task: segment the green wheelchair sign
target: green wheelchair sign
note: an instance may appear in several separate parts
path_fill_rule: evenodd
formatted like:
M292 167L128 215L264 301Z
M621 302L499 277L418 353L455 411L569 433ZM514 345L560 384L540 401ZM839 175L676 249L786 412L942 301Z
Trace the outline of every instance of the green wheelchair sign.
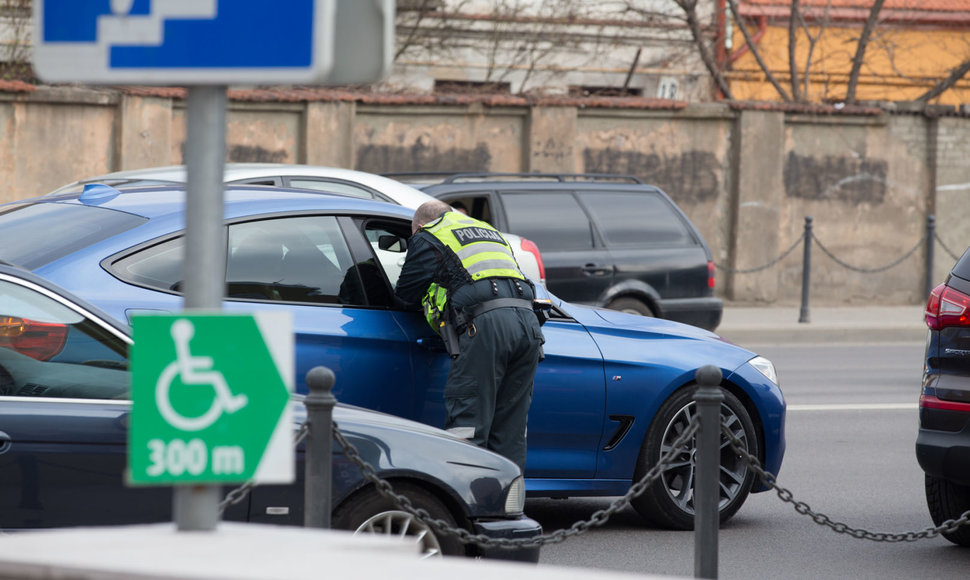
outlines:
M250 314L141 315L133 319L131 427L129 433L129 482L136 485L235 483L253 480L264 483L290 483L294 478L293 428L290 395L293 389L293 351L292 324L288 313L263 312Z

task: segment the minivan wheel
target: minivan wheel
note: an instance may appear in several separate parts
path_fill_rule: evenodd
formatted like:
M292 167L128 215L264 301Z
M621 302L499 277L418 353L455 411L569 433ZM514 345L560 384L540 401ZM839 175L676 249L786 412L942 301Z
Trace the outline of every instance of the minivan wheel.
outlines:
M665 528L684 530L693 530L695 513L694 482L696 471L696 434L686 445L675 459L645 491L631 502L636 511L648 521ZM698 411L694 399L696 386L678 390L661 406L650 425L638 458L634 474L634 481L639 481L671 448L672 443L686 430ZM736 513L746 499L755 479L755 474L729 444L725 435L720 434L719 505L719 520L723 523ZM760 443L753 423L746 409L738 398L722 388L723 399L720 411L721 420L744 445L748 453L758 456Z
M621 297L610 302L606 308L632 314L638 314L644 316L654 317L655 316L650 307L637 299L626 297Z
M928 507L935 526L939 526L945 521L958 519L970 509L970 487L959 485L946 480L925 475L925 490ZM952 532L942 532L943 537L955 544L962 546L970 546L970 526L965 525Z

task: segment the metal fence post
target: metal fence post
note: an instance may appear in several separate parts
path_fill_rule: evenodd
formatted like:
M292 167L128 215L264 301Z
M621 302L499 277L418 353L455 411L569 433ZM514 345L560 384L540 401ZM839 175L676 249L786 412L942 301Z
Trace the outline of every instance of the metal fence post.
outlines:
M328 367L318 366L311 369L306 376L309 392L304 401L306 407L308 430L305 456L304 527L329 529L331 524L332 443L332 411L337 401L331 392L335 379L333 372Z
M923 296L927 298L935 286L934 271L934 250L936 234L935 235L936 225L935 215L929 215L927 219L926 234L926 261L925 284L925 290Z
M813 227L813 216L806 216L804 227L803 255L802 290L801 301L801 305L798 323L806 323L810 322L810 312L809 307L811 275L811 249L813 237L812 229Z
M718 568L719 488L720 454L720 407L724 398L719 387L722 377L720 369L713 365L705 365L696 371L695 377L698 387L694 397L700 422L700 430L697 436L696 478L694 486L695 526L695 578L717 578Z

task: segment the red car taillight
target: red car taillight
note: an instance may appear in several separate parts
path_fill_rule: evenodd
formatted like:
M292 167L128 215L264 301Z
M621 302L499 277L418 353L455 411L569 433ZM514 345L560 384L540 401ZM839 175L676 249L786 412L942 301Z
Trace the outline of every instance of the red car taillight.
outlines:
M970 403L959 402L942 400L934 396L921 395L919 401L919 407L922 408L937 409L970 413Z
M970 326L970 296L942 284L931 290L925 312L925 320L930 329L939 330L946 327L961 326Z
M707 265L708 271L708 286L711 290L715 288L715 274L716 270L713 261L708 261Z
M9 348L37 360L46 361L59 353L65 345L68 330L66 325L54 323L45 323L14 317L0 316L0 347Z
M535 243L525 238L521 238L520 248L524 251L533 254L536 260L541 281L544 281L546 277L544 265L539 249Z

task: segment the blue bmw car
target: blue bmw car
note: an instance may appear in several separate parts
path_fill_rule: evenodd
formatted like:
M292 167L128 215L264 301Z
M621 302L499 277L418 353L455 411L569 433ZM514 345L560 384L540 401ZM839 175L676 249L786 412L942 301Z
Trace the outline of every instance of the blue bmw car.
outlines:
M298 378L317 365L326 365L336 372L335 396L341 401L441 427L444 421L443 389L450 361L441 342L420 313L395 307L392 290L406 254L412 210L384 203L313 192L253 186L229 186L225 197L226 293L223 308L228 311L285 310L293 313ZM778 473L784 453L785 402L771 362L708 331L668 321L566 303L548 295L554 306L544 327L546 359L538 367L528 426L527 492L530 497L619 496L653 466L695 414L693 398L695 370L708 363L722 369L722 418L769 471ZM184 190L172 187L120 189L92 185L86 193L44 197L0 206L1 259L21 265L81 296L122 320L147 311L179 311L182 306L184 240ZM694 513L692 452L688 448L634 504L640 514L655 525L690 530ZM727 446L721 446L720 511L723 521L734 515L751 491L763 490L751 469Z
M135 524L172 520L172 493L170 487L131 487L124 485L130 415L128 353L131 340L127 327L40 277L0 262L0 530ZM522 514L525 497L522 475L514 462L429 426L368 410L338 404L333 415L342 433L376 472L416 506L453 527L494 539L532 538L542 532L540 524ZM423 556L460 555L538 562L539 548L502 549L461 543L454 535L443 534L399 508L377 491L339 445L333 446L332 527L361 533L405 537L418 544ZM305 447L296 450L297 478L295 485L260 485L227 507L224 519L284 525L302 525L304 504L303 467ZM302 424L306 411L298 402L293 417Z

